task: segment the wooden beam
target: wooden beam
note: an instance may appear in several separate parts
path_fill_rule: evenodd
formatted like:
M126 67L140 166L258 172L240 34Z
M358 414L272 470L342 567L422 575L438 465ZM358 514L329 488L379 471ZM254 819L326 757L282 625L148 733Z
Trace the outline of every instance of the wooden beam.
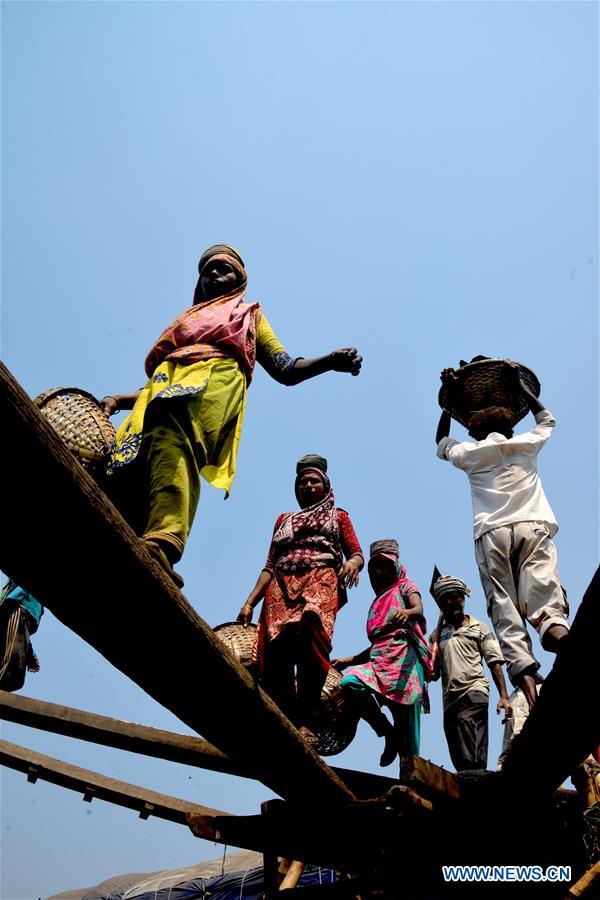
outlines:
M598 660L597 636L600 632L600 568L595 574L582 600L572 624L570 634L561 643L553 668L542 685L538 699L521 732L514 740L502 770L502 776L507 788L517 792L524 791L533 799L537 795L550 795L564 782L600 743L600 717L598 713L598 698L600 691L600 666ZM561 727L565 714L567 725Z
M599 860L591 866L577 882L571 885L567 896L570 898L579 898L587 895L591 900L599 895L596 893L592 894L591 891L600 885L600 860Z
M335 766L331 768L336 774L347 786L357 798L364 799L383 796L392 788L400 782L396 779L376 773L374 773L352 770Z
M139 812L140 818L147 819L150 815L180 824L187 824L189 815L213 818L226 818L228 814L211 808L192 803L111 778L67 763L0 739L0 764L24 773L31 784L39 779L81 793L87 802L98 798ZM212 840L212 831L208 827L204 835L197 835Z
M314 861L344 860L346 867L352 868L363 854L364 839L361 835L361 824L370 823L371 842L377 839L375 835L395 817L395 811L382 799L377 805L356 803L344 808L332 807L329 818L316 824L313 812L305 807L289 806L281 801L267 803L269 816L239 816L163 794L79 767L4 740L0 740L0 765L22 772L32 784L40 780L80 793L86 803L99 799L134 810L143 820L153 816L190 827L195 836L215 842L257 851L271 850L280 855L301 848L310 850L309 858Z
M428 797L440 797L448 799L457 800L461 797L460 781L457 775L446 770L419 756L402 756L400 765L401 779L402 783L414 788Z
M256 774L248 766L238 765L211 743L200 738L134 723L12 693L0 690L0 719L70 737L170 761L247 778L255 778ZM358 798L379 797L385 794L399 782L394 779L381 775L333 767L334 772Z
M347 807L331 810L328 816L318 816L307 808L285 804L275 813L246 816L230 816L224 817L189 814L188 824L193 833L200 838L211 832L213 841L239 847L245 847L292 859L305 860L315 864L351 872L359 871L376 849L387 843L397 843L409 839L409 834L421 833L424 840L426 832L423 826L426 820L423 816L416 817L422 825L416 825L411 817L398 815L395 810L382 804L374 808Z
M223 753L207 741L197 737L138 724L24 696L0 691L0 719L102 745L220 772L254 777L249 768L241 770Z
M308 745L272 701L226 649L152 557L98 486L67 449L7 370L0 363L0 415L7 438L1 442L0 487L5 504L11 509L11 522L0 543L0 567L47 606L59 620L72 629L151 696L229 756L239 768L251 767L263 783L281 796L324 807L353 798L353 794Z

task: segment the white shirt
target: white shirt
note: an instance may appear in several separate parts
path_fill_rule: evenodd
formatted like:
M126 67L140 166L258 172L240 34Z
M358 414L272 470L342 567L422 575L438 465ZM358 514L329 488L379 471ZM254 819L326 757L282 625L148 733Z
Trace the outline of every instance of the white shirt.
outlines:
M438 444L437 455L465 471L469 478L472 494L474 539L476 540L488 531L501 526L527 521L543 522L548 528L552 537L558 530L557 521L545 495L537 468L537 455L551 434L556 422L549 410L543 410L535 416L537 424L531 431L508 438L494 431L483 440L458 442L450 437L442 438Z

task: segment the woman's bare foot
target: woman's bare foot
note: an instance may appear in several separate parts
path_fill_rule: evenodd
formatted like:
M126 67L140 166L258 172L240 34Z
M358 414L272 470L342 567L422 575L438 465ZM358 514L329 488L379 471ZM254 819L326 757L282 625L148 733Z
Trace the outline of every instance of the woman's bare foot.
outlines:
M319 741L318 737L314 733L313 731L306 726L299 727L299 731L302 736L308 745L314 746L318 745Z

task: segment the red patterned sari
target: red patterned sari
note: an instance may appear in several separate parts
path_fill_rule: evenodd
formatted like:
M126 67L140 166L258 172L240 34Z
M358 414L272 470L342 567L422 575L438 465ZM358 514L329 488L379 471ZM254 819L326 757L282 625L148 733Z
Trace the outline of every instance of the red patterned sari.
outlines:
M284 629L311 621L310 631L321 668L326 673L329 669L329 657L335 620L339 608L346 602L345 590L339 588L338 573L344 558L363 553L349 517L344 510L335 507L333 492L329 486L328 493L320 502L298 512L281 514L276 521L268 557L264 568L273 576L268 586L258 624L257 639L254 649L254 660L262 671L266 645L278 638Z

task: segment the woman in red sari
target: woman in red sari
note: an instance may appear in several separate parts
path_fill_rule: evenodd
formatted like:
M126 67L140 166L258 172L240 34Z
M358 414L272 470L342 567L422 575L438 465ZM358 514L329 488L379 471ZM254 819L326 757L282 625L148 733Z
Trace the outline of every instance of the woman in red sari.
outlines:
M237 619L246 626L251 620L254 607L265 597L259 621L254 656L262 684L284 712L294 721L307 741L315 744L317 740L311 727L330 665L331 640L337 611L346 601L346 588L358 584L359 574L364 565L363 554L348 514L336 507L327 471L327 460L312 454L302 458L297 464L295 490L301 512L281 514L277 519L266 564Z

